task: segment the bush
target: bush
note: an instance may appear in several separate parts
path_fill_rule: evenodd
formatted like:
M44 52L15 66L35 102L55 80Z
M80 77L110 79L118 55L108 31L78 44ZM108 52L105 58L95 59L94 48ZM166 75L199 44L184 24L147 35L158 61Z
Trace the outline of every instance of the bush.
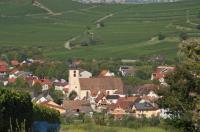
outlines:
M200 30L200 24L195 27Z
M60 115L58 111L45 107L46 106L34 105L32 104L30 95L28 93L20 92L13 91L0 88L0 130L5 131L7 131L12 128L17 128L18 130L22 130L26 129L26 131L29 131L34 120L35 121L45 121L53 123L59 123L60 121Z
M181 32L179 36L181 40L187 40L188 38L188 34L184 32L182 32L182 34Z
M94 113L93 117L94 121L97 125L106 125L105 117L104 113Z
M10 124L12 124L12 128L17 128L17 127L19 124L23 124L25 121L25 127L27 130L31 127L32 121L32 115L33 105L32 104L30 95L27 93L19 92L3 89L1 87L0 92L0 119L1 117L0 124L0 130L6 131L10 128ZM18 126L20 127L22 126ZM22 128L19 128L20 129Z
M161 33L159 33L158 36L158 40L164 40L165 39L165 35Z
M45 106L40 105L36 105L36 103L33 107L33 121L46 121L52 123L60 123L60 113L57 111L53 109L51 109Z
M136 77L141 78L139 79L147 80L151 77L151 73L149 71L149 73L146 71L142 70L138 70L137 72L136 70Z
M72 91L69 95L69 100L73 100L77 97L77 93L74 91Z

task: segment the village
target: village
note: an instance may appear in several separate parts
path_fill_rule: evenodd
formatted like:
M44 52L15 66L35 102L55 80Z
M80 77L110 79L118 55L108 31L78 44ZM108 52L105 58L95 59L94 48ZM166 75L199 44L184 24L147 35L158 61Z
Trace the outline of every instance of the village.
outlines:
M45 106L59 111L61 115L65 115L76 116L82 113L92 117L93 113L104 113L113 116L117 120L123 119L124 116L129 116L137 118L141 118L144 117L148 118L157 117L166 119L170 116L167 113L167 109L160 108L157 102L163 98L156 93L160 88L164 88L168 85L165 81L165 77L171 72L175 71L176 68L172 66L161 65L156 67L149 80L154 80L158 82L157 84L149 83L137 86L132 88L133 93L125 94L125 86L122 77L128 76L129 77L134 77L136 72L133 66L125 65L120 66L117 73L110 72L113 69L103 69L97 76L93 76L91 72L83 69L77 65L72 65L68 71L68 78L58 79L54 78L54 79L43 78L33 75L31 71L23 71L19 70L21 66L26 65L31 65L35 63L41 64L45 62L41 60L28 59L21 62L14 60L7 62L0 59L0 83L5 88L18 83L19 79L24 81L29 87L30 90L32 87L41 86L41 91L36 94L33 92L29 92L34 103L43 105ZM55 91L60 91L62 94L62 99L59 103L55 102L49 93L52 89Z

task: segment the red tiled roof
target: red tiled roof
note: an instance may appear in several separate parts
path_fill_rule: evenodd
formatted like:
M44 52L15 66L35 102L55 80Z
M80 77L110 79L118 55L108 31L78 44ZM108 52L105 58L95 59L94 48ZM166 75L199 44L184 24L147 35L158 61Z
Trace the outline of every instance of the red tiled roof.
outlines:
M63 105L64 108L66 109L70 109L74 110L79 109L83 106L89 106L90 108L90 103L88 101L84 100L64 100Z
M135 102L138 98L137 96L133 96L131 97L120 97L117 102L116 104L111 104L108 106L108 110L109 109L112 111L116 108L120 107L121 108L125 110L130 110Z
M97 97L95 100L96 104L97 103L104 97L105 97L105 95L102 91Z
M8 78L8 82L11 83L15 83L16 81L16 79L14 78Z
M67 92L68 94L69 90L68 88L64 88L63 90L66 94Z
M63 87L68 85L68 83L66 82L55 82L54 85L57 86L62 86Z
M16 60L12 60L11 63L11 65L16 66L18 66L20 63Z
M162 78L165 78L167 74L168 73L173 71L177 68L170 66L159 66L155 69L157 70L153 73L153 79L158 80Z
M64 107L61 106L53 102L53 103L54 104L50 103L50 101L46 101L41 103L43 105L49 106L55 108L61 109L65 110Z
M45 84L49 86L52 86L52 82L50 80L46 79L40 79L39 82L41 85L45 85Z
M107 70L102 70L98 76L99 77L104 77L105 76L107 72L110 72Z
M6 61L0 60L0 66L8 66L8 63Z
M0 72L8 72L9 70L8 71L8 66L2 65L0 65Z
M123 84L121 78L113 77L106 77L104 78L81 78L79 79L80 83L80 86L82 90L90 90L92 94L92 95L98 93L98 91L103 92L105 92L107 90L117 90L116 94L117 93L118 93L122 94L123 92Z
M16 69L14 69L10 71L10 74L13 74L17 72L19 70Z
M134 92L136 94L141 94L139 95L148 94L152 89L154 91L158 89L158 86L154 84L143 84L145 85L141 85L134 88L135 89Z

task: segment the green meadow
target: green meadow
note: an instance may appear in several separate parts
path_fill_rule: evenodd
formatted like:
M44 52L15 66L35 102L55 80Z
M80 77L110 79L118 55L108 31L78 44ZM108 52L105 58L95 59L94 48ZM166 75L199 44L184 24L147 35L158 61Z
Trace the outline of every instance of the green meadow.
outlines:
M196 37L200 36L200 30L196 29L196 25L200 23L200 19L197 18L197 15L200 11L200 0L185 0L180 2L172 3L142 4L131 5L125 4L83 4L71 1L72 0L37 0L43 5L58 15L51 15L45 10L32 5L32 0L0 0L0 47L25 47L29 48L34 47L42 47L45 57L58 59L75 58L101 59L102 58L134 58L161 54L165 56L169 59L174 59L176 56L177 46L180 42L179 35L182 31L192 37ZM110 14L113 16L108 17L102 21L104 25L103 27L97 28L95 22L100 19ZM85 46L81 46L81 43L92 39L91 38L98 41L98 43ZM65 47L66 42L72 38L77 38L70 42L76 45L70 50ZM158 40L158 33L164 34L165 38L164 40ZM91 33L87 35L86 30Z
M95 132L93 131L100 132L170 132L170 130L166 130L158 127L145 127L136 129L130 128L117 127L113 127L101 126L92 124L88 125L89 124L85 124L81 125L63 125L61 126L61 130L59 131L64 132Z

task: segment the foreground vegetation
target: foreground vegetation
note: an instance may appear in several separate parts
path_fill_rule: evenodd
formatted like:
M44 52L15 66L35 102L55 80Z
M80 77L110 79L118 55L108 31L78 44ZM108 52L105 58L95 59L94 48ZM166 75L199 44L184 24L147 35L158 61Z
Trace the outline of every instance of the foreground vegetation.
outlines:
M63 132L67 131L68 132L95 132L93 131L100 132L170 132L161 128L155 127L147 127L136 129L127 128L121 127L113 127L101 126L93 124L81 124L77 125L77 124L75 125L63 125L61 126L61 130L59 131Z
M36 105L31 102L31 98L29 94L24 92L18 92L14 90L9 90L1 88L0 89L0 130L2 131L6 131L10 130L11 132L14 131L16 132L29 131L31 130L32 123L35 121L45 121L51 123L59 123L60 119L60 114L59 112L52 109L48 108L44 106Z

